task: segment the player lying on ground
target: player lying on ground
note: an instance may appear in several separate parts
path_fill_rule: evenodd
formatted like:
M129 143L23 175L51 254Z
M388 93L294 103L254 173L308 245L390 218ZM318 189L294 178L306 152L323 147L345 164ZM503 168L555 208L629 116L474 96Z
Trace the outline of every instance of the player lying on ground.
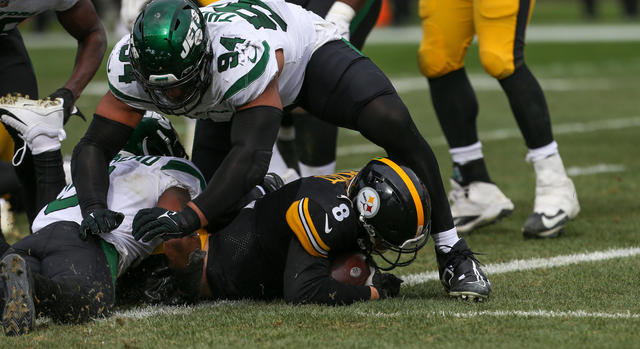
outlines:
M252 205L245 207L232 222L223 229L212 234L207 245L206 271L202 299L270 299L283 297L289 303L349 304L357 301L397 296L401 280L392 275L375 271L366 285L348 285L331 278L331 262L345 252L362 251L368 256L377 255L378 269L385 270L407 265L414 260L419 249L425 245L429 235L431 205L426 188L411 169L388 158L379 158L371 161L359 172L345 172L332 175L302 178L266 195ZM143 241L157 237L155 229L160 226L176 224L168 217L155 220L134 220L134 236ZM140 215L158 208L141 210ZM446 268L441 268L440 272L444 277Z
M234 217L238 200L263 179L266 174L282 116L282 107L298 105L329 123L356 130L413 169L429 191L433 205L432 224L439 264L453 276L447 277L445 286L452 296L470 292L484 298L491 292L488 281L472 258L473 254L457 234L435 156L413 122L407 109L384 73L367 58L343 41L335 25L304 9L280 0L223 0L201 9L184 0L153 0L138 17L131 36L120 39L111 53L108 69L110 91L101 99L86 134L75 148L72 160L72 173L84 219L96 227L96 220L111 219L116 213L106 202L108 161L123 144L146 110L158 110L173 114L212 120L207 130L197 128L194 141L193 161L209 180L206 190L179 212L147 211L137 219L153 220L169 213L179 224L156 227L156 233L187 235L205 226L217 231ZM149 232L143 223L144 234Z
M0 262L0 294L4 299L0 303L3 329L6 335L23 334L33 329L36 313L50 316L54 321L75 323L110 314L114 303L114 287L116 279L130 267L151 254L163 240L155 239L143 242L135 240L131 234L131 226L134 215L141 208L159 206L169 209L180 209L192 198L198 195L204 187L205 182L200 172L184 158L158 155L186 155L168 119L158 115L157 118L144 118L138 126L123 151L110 162L108 203L123 214L106 223L118 227L107 234L87 234L90 228L80 229L82 218L74 185L68 184L52 202L39 202L42 208L31 227L34 233L13 244ZM11 109L13 114L24 121L29 110L20 110L16 107ZM44 125L44 119L56 117L62 118L62 112L42 116L38 125ZM55 164L62 170L62 162Z

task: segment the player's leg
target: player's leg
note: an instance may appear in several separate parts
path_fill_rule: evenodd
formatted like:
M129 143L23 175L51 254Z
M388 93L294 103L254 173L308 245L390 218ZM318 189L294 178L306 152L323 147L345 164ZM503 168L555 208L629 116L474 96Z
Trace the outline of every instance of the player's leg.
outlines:
M44 314L59 322L80 323L99 317L108 315L111 311L114 303L114 281L117 269L117 259L108 259L107 254L115 255L115 249L110 245L104 243L98 236L89 236L85 242L78 237L78 224L73 222L56 222L45 227L36 234L30 235L14 244L6 254L17 254L27 263L31 274L30 286L34 297L35 312Z
M299 159L298 168L301 176L323 175L335 172L337 139L338 131L336 126L321 120L301 109L297 109L291 112L295 124L295 134L297 153ZM368 0L362 7L351 21L350 28L350 41L356 48L361 49L366 38L374 26L381 8L381 0ZM309 0L303 1L293 0L289 2L298 4L324 18L335 1Z
M0 36L0 52L4 52L0 57L0 96L4 96L10 93L19 93L23 95L29 95L30 98L38 99L38 93L36 77L29 57L21 36L17 29L13 29L5 35ZM37 213L35 199L37 191L36 186L36 179L31 158L31 151L25 153L24 161L18 166L14 168L18 178L22 184L22 190L21 197L30 223ZM18 149L23 143L18 135L10 131L12 137Z
M477 130L478 104L464 67L464 60L469 45L474 35L473 0L421 0L419 9L422 22L423 35L418 54L419 66L423 75L428 79L432 101L438 120L449 145L453 163L454 175L451 181L451 206L454 222L459 231L468 232L479 226L492 222L512 211L513 205L500 191L491 180L484 161Z
M579 213L579 205L573 183L566 173L553 136L547 103L540 85L525 63L524 54L525 32L534 4L534 0L504 1L500 6L489 6L481 1L475 10L476 25L479 41L480 56L484 69L499 81L508 98L512 111L529 150L526 160L533 163L536 174L536 197L533 211L525 223L523 229L524 237L555 237L561 232L568 220L573 218Z
M432 204L432 232L438 253L444 255L442 259L448 266L442 270L448 270L455 275L456 284L444 285L451 296L462 296L459 292L471 292L474 297L487 297L490 291L490 286L483 273L473 273L477 268L473 258L473 254L459 237L454 226L448 201L441 178L437 161L430 147L418 131L406 107L383 72L368 59L342 41L334 41L323 46L314 53L308 65L300 97L303 107L329 122L360 131L365 137L386 150L388 154L412 168L421 179L429 191ZM325 66L335 67L333 71L327 72Z

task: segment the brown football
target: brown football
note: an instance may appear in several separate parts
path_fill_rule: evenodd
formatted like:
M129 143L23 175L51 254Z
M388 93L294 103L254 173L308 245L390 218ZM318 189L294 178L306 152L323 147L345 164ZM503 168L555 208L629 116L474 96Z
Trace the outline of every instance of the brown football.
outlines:
M346 284L355 285L364 285L370 274L370 268L366 261L366 258L364 254L357 252L349 252L351 253L346 253L339 256L332 261L331 270L331 276L338 281Z

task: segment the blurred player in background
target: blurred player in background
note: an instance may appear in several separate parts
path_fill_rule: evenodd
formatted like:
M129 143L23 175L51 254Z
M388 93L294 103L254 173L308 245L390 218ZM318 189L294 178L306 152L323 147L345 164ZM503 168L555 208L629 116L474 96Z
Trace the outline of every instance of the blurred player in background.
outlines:
M34 233L13 244L5 253L0 265L0 285L2 324L6 335L18 335L32 331L37 313L49 316L56 322L79 323L109 314L113 308L115 280L150 254L163 242L159 239L143 242L135 240L131 234L131 224L134 216L141 208L157 206L178 210L192 198L199 194L206 184L196 167L182 157L186 155L176 133L167 118L157 115L142 120L121 152L110 162L108 199L111 207L117 208L121 214L106 224L118 227L106 234L94 235L81 226L82 218L74 185L68 184L55 196L48 198L39 195L38 204L42 209L34 221L32 228ZM12 112L23 120L34 108L21 106L12 107ZM48 165L62 174L62 161ZM59 121L58 129L62 131L62 107L56 110ZM40 129L36 131L46 136L46 131ZM57 141L47 136L50 142ZM36 169L43 165L37 162Z
M545 238L558 236L569 220L576 217L580 209L573 182L567 175L558 151L558 146L553 137L548 109L542 89L525 63L524 57L525 31L536 0L469 1L465 0L420 0L419 11L422 19L423 37L418 53L420 70L427 77L435 111L450 148L454 171L450 195L452 215L459 232L469 232L480 226L491 223L513 212L514 205L491 180L483 156L481 143L478 138L477 125L478 104L464 67L465 55L473 37L477 34L480 60L486 72L498 80L508 98L512 111L529 150L525 160L532 163L536 174L536 191L533 211L526 220L522 229L525 237Z
M74 111L74 104L97 70L100 65L106 49L107 40L103 26L90 0L61 0L49 1L27 0L0 0L0 97L12 93L20 93L36 100L39 96L36 79L32 65L17 25L26 19L48 10L54 10L60 23L65 29L78 43L76 57L71 75L64 85L49 95L52 99L61 98L64 102L65 122ZM4 128L0 127L0 145L2 156L0 164L0 180L4 181L0 187L14 187L19 182L21 186L23 204L30 223L37 213L36 206L36 175L33 164L31 151L21 143L27 143L28 139L22 141L20 137L12 132L13 143ZM23 148L15 153L14 161L16 177L10 172L14 170L8 161L13 153L14 144ZM57 152L46 162L59 162L61 154ZM5 239L0 233L0 239Z

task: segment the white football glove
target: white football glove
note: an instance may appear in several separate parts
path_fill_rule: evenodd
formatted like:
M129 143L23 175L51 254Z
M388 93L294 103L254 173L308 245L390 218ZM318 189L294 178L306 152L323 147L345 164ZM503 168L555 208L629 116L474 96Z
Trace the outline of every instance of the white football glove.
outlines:
M335 1L332 6L329 10L324 19L334 24L338 29L341 35L344 39L349 40L350 34L350 24L356 13L356 12L352 7L345 3L340 1Z

